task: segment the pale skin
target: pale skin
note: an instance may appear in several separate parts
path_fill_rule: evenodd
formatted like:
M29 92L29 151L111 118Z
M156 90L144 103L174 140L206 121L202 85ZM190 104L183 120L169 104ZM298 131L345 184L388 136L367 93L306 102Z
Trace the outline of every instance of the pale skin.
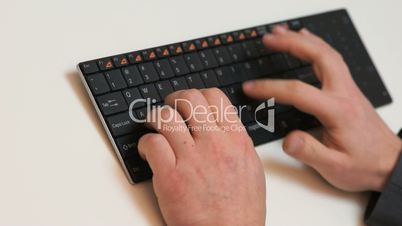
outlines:
M340 189L348 191L382 191L388 180L402 149L402 142L383 121L355 84L345 63L340 55L321 39L304 29L298 32L290 31L283 27L275 27L272 34L264 36L263 43L268 48L289 53L312 64L316 75L322 84L321 90L296 80L261 80L248 82L242 85L245 93L251 97L258 99L266 99L273 97L280 103L292 105L304 112L314 115L322 124L323 135L318 139L303 131L294 131L287 135L283 142L283 148L286 153L316 170L330 183ZM265 224L265 178L262 166L250 139L245 131L193 131L183 130L172 132L157 128L157 122L171 114L175 115L179 119L186 118L192 110L183 105L174 110L163 109L159 119L148 124L159 132L145 135L139 140L139 150L142 157L148 161L154 174L153 184L160 208L167 225L178 226L228 226L237 225L260 226ZM166 104L173 105L175 99L187 99L194 103L204 106L218 105L217 100L222 99L225 106L230 106L229 100L218 88L204 90L190 90L175 92L167 97ZM228 125L242 125L237 116L231 115L228 120L207 122L207 126L216 127ZM196 126L201 124L196 120L185 121L177 120L173 122L164 122L169 126L185 127L185 125ZM216 113L224 110L218 108Z

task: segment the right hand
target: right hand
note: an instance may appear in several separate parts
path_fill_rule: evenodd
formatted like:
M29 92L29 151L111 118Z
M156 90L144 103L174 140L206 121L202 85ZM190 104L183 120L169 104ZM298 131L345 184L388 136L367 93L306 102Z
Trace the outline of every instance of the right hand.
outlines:
M323 124L323 134L321 142L304 131L293 131L284 140L283 147L285 152L317 170L328 182L341 189L351 191L360 191L367 190L382 191L399 157L402 147L402 142L388 127L376 112L370 103L355 84L347 67L340 54L321 39L303 28L300 32L290 31L283 27L275 27L272 34L264 36L263 42L266 47L274 50L287 52L301 59L312 63L315 74L321 82L323 88L319 89L297 80L258 80L245 83L243 87L246 95L263 100L274 96L277 102L292 105L304 112L314 115Z

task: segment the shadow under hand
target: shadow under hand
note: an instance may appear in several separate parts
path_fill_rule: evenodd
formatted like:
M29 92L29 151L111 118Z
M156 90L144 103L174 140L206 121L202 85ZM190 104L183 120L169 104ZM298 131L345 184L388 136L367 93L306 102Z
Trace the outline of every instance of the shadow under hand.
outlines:
M128 194L132 197L134 206L133 207L141 211L148 220L151 225L165 225L163 220L151 182L149 181L134 185L131 185L126 178L121 176L123 171L122 167L116 167L116 177L122 178L121 185ZM115 161L119 161L116 155L102 124L86 90L82 82L79 74L75 70L70 72L66 73L65 77L67 81L73 90L81 104L85 110L91 121L95 126L98 133L102 138L103 142L107 145L109 150Z

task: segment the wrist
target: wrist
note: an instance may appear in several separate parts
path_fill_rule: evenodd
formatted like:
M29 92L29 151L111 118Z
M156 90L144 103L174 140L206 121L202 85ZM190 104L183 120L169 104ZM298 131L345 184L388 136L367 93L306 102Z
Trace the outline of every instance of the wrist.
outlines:
M374 183L374 190L380 192L382 192L384 188L388 182L397 163L401 156L402 148L402 139L397 136L393 134L393 136L388 139L387 140L386 145L384 145L384 149L380 151L384 153L384 157L382 161L380 159L378 170L376 176L376 180Z

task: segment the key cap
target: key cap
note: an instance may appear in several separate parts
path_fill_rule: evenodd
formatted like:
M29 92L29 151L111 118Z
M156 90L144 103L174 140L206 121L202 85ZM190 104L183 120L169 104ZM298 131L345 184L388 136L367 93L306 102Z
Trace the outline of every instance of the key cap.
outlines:
M234 39L232 35L230 34L222 34L224 35L220 35L221 40L223 44L229 44L234 42Z
M105 79L103 74L99 73L97 74L91 75L86 77L86 79L91 90L94 95L97 95L105 93L110 91L109 85L107 83L106 79Z
M298 79L309 84L315 84L320 83L320 82L314 72L311 67L305 67L307 68L302 68L294 71Z
M177 55L183 53L183 50L180 44L178 43L179 44L175 44L169 45L169 50L172 56L173 55Z
M289 69L293 69L297 68L301 66L301 61L296 58L288 54L283 54L283 56L286 62Z
M143 50L141 54L142 54L144 60L147 61L156 59L156 52L154 50L150 49L148 50Z
M247 58L257 58L259 56L259 52L256 47L255 44L254 40L250 40L248 41L242 42L241 44L245 51Z
M260 26L256 28L257 32L259 36L263 36L264 35L268 32L266 26Z
M138 89L139 88L133 88L125 90L122 92L125 99L128 104L128 106L130 106L132 102L140 99L142 100L143 98L140 93ZM146 102L144 101L138 101L131 107L136 108L141 107L146 105Z
M106 121L112 134L114 137L129 134L135 132L139 127L140 129L140 123L135 122L131 119L128 111L122 113L108 117L107 116ZM134 119L136 119L136 115L134 115Z
M260 69L260 74L261 72L262 77L266 77L274 73L274 65L273 67L272 63L268 57L262 57L264 58L259 58L257 61L258 64Z
M246 39L246 37L243 31L237 31L233 32L233 34L235 41L242 41Z
M118 67L120 67L125 66L129 64L128 59L123 55L119 55L121 56L117 56L113 57L113 61L115 66Z
M196 47L196 48L200 50L200 49L204 49L209 47L208 41L204 39L199 39L195 41Z
M257 61L255 60L251 60L253 61L249 61L242 63L242 67L241 68L243 71L243 76L245 76L249 79L255 79L260 77L261 73L259 69L259 66Z
M129 60L130 63L132 64L141 63L143 60L142 56L140 52L134 52L127 55L127 56Z
M127 87L127 85L120 71L121 70L116 69L116 70L109 71L104 73L105 76L108 81L110 86L112 90L118 90L123 89Z
M186 74L190 73L189 72L189 70L184 60L183 56L178 56L170 58L170 62L174 72L178 76Z
M144 161L138 158L132 158L130 159L125 161L126 166L134 182L136 183L147 180L152 178L152 172L147 163Z
M188 42L186 42L182 43L183 48L185 53L191 52L196 50L196 46L194 42L190 41Z
M136 116L137 114L137 119L142 120L146 120L148 114L148 110L147 107L143 107L145 108L142 108L135 110Z
M174 73L172 69L168 60L169 59L163 59L155 62L155 66L158 72L161 79L164 79L174 77Z
M252 38L256 38L258 35L257 31L254 29L246 29L244 32L246 36L246 38L250 39Z
M261 39L259 38L257 39L255 39L254 42L255 46L258 51L260 56L264 56L269 54L273 52L271 51L269 51L263 44Z
M139 87L140 92L144 99L150 98L152 102L152 103L156 103L161 101L160 97L154 85L155 84L146 84L148 85L143 85Z
M278 53L270 56L270 59L274 68L274 72L277 73L278 73L289 70L288 66L284 59L282 54Z
M236 43L227 46L228 50L232 57L235 62L238 62L246 60L247 57L245 52L243 48L240 43Z
M213 52L209 49L201 51L199 53L201 60L204 65L204 66L206 69L213 68L218 66L218 64L214 56Z
M158 82L155 84L156 88L158 91L163 101L165 98L165 97L174 91L169 80L165 80L165 81Z
M213 47L214 46L219 46L221 45L221 41L218 36L214 36L212 37L208 37L207 39L209 46Z
M302 22L299 20L293 20L289 22L289 26L291 30L298 31L302 29L303 27Z
M233 60L230 55L225 45L220 47L214 48L213 51L217 60L220 65L224 65L229 64L233 62Z
M101 70L108 70L114 68L112 61L110 58L106 58L98 60L98 62L97 62L100 69Z
M169 48L165 46L166 47L159 47L155 49L157 50L155 50L157 54L158 57L161 58L170 56Z
M184 77L179 77L181 78L174 78L170 80L174 90L176 91L186 89L188 89L188 86Z
M232 70L227 66L225 67L215 69L215 72L217 76L217 78L220 84L223 86L229 85L234 83L234 75L232 74Z
M142 77L137 67L138 66L131 66L123 68L122 67L122 72L124 77L125 77L127 83L130 87L135 86L137 86L144 83L142 79Z
M186 59L187 64L189 67L191 72L197 72L203 70L203 68L204 68L202 64L199 55L198 57L198 53L194 52L194 53L185 54L184 57L185 61Z
M229 66L230 71L231 69L231 73L233 77L232 80L233 78L234 83L243 82L244 80L243 81L242 75L239 69L238 65L231 65L232 66Z
M96 98L99 107L103 115L109 115L124 111L128 109L128 107L121 92L113 92L115 93L111 93L100 96Z
M186 80L189 86L189 88L201 89L205 88L204 83L202 81L199 73L195 73L186 76Z
M123 159L127 159L131 157L136 157L139 155L137 146L138 144L138 137L135 135L125 135L127 136L123 136L116 139L116 144L118 148Z
M83 74L89 74L94 73L99 71L98 66L97 67L96 62L92 61L88 61L88 62L81 63L80 66L81 70L85 73Z
M143 63L138 65L138 68L142 75L143 79L145 83L153 82L159 80L159 77L156 71L152 62L146 62L148 63Z
M217 87L219 86L219 83L216 77L216 75L214 71L213 70L210 70L202 72L201 71L200 75L205 84L206 88Z
M226 88L226 92L229 98L233 105L237 105L251 102L251 101L243 92L241 84L236 84Z

